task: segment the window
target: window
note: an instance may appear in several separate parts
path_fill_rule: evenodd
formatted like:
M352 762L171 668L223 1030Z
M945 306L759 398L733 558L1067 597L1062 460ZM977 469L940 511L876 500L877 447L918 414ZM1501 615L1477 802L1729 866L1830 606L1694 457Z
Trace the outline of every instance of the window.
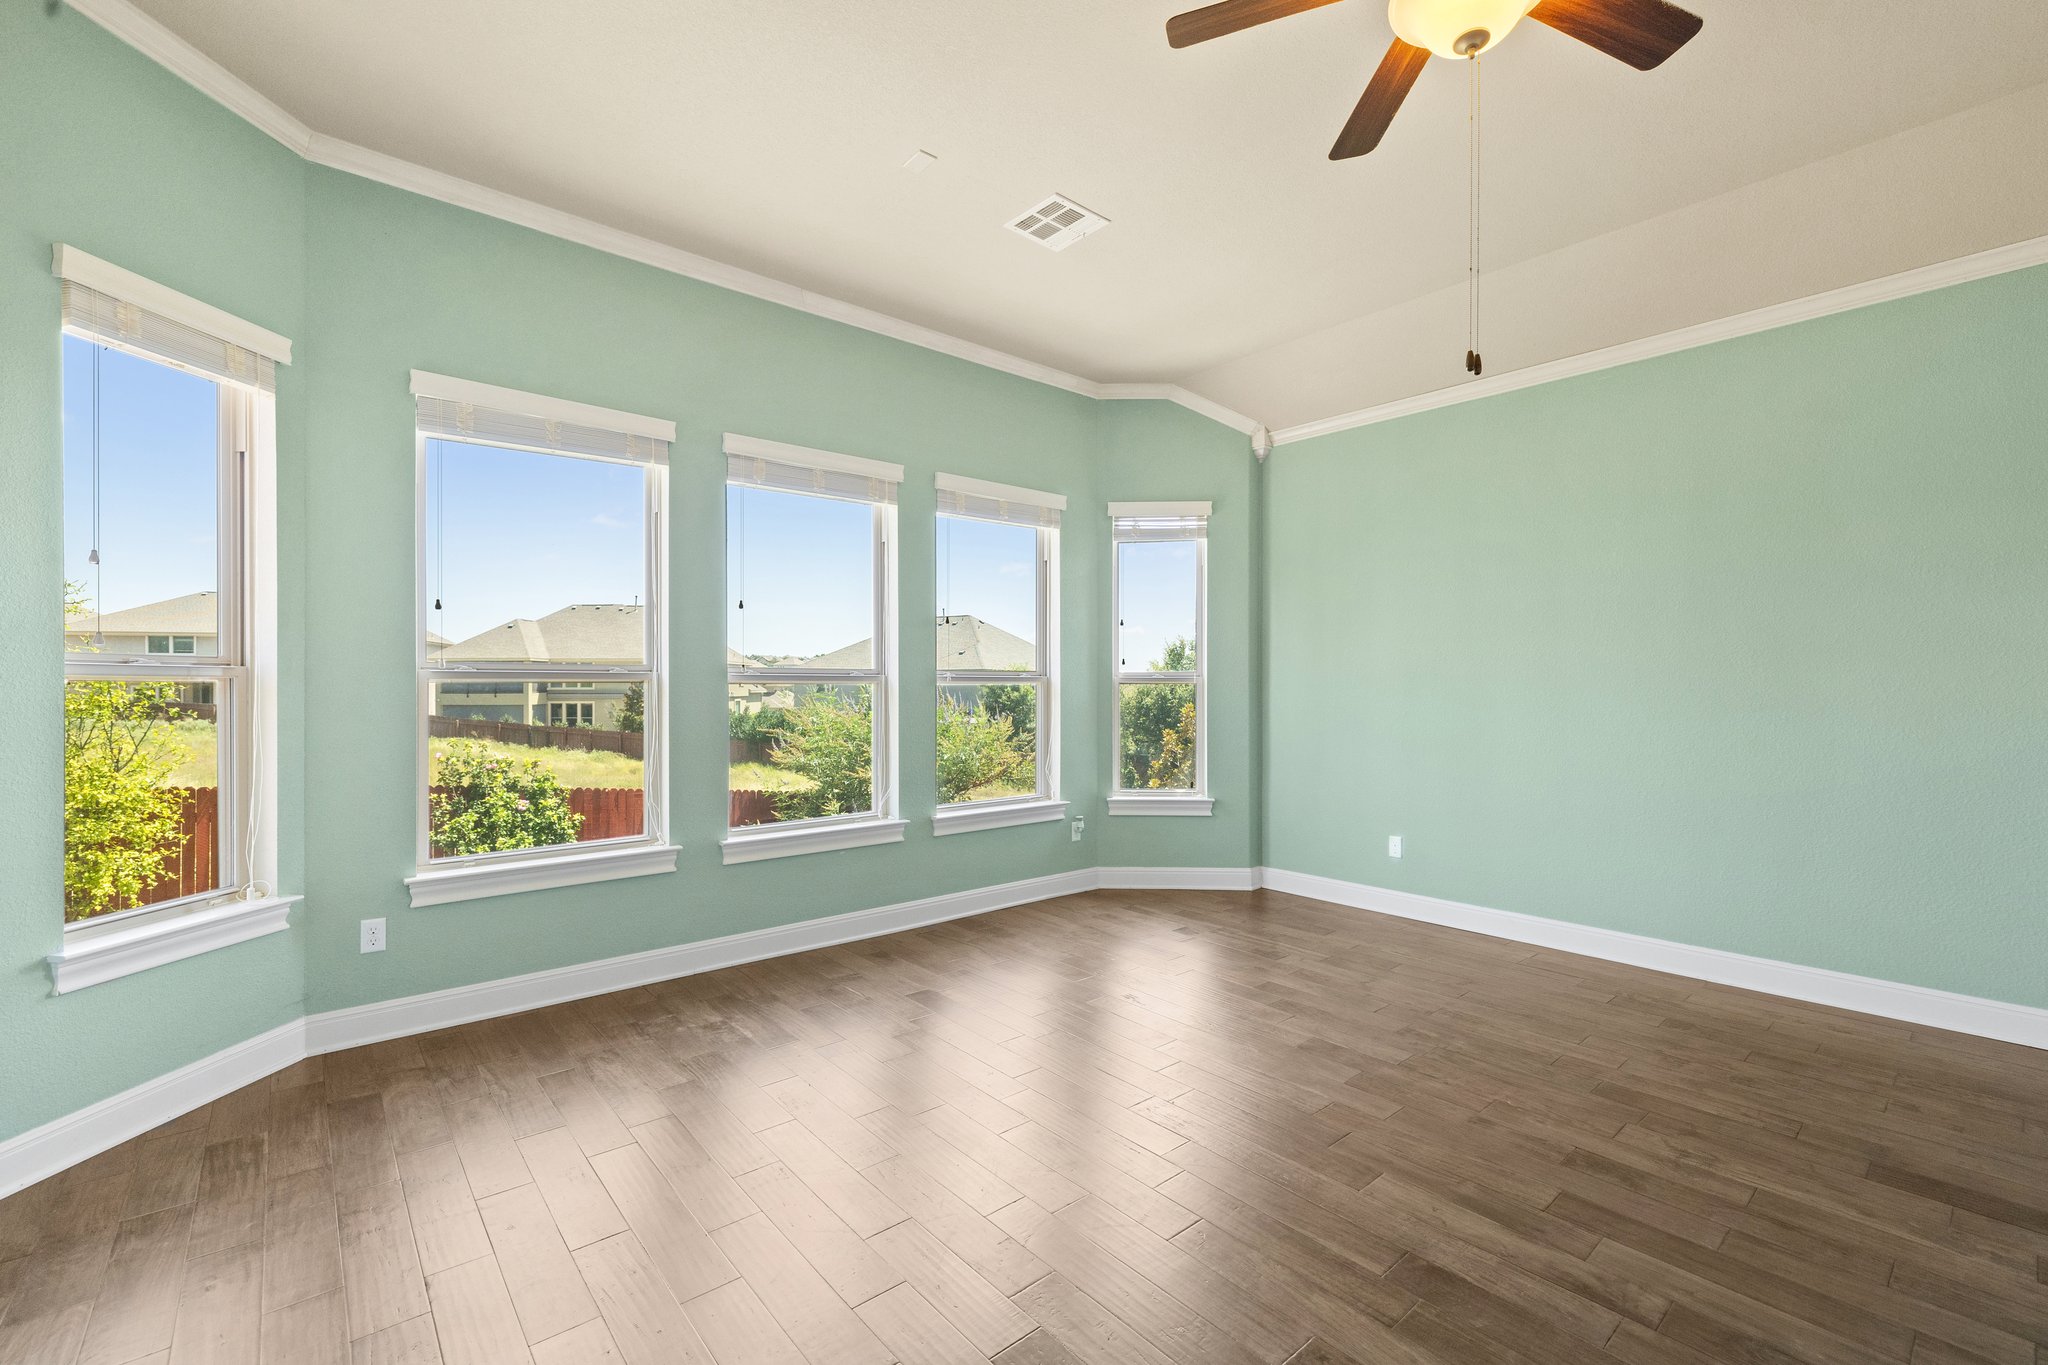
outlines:
M1114 776L1109 813L1205 815L1213 808L1207 795L1205 715L1205 614L1207 525L1210 503L1112 503L1112 564L1116 694Z
M60 993L285 927L286 899L272 894L275 861L273 805L274 573L274 365L289 358L289 341L61 245L54 262L62 284L64 783L64 950L52 959Z
M723 850L726 863L902 840L893 785L895 510L901 467L867 459L727 435L727 648L729 728L729 831Z
M933 820L936 834L1061 819L1066 809L1057 799L1057 701L1052 663L1057 641L1056 551L1063 496L939 474L936 532L937 642L936 772L939 807Z
M418 875L408 880L415 905L589 880L674 870L662 802L663 579L666 466L672 423L415 371L421 526L419 670L421 752Z

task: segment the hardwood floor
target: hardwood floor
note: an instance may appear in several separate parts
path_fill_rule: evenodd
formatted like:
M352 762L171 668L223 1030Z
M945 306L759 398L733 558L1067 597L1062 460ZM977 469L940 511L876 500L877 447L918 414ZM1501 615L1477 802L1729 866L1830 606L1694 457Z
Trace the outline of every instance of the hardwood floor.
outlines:
M517 1365L871 1365L998 1361L1005 1365L1344 1365L1349 1362L2048 1364L2048 1055L1266 893L1100 892L311 1059L0 1203L0 1364Z

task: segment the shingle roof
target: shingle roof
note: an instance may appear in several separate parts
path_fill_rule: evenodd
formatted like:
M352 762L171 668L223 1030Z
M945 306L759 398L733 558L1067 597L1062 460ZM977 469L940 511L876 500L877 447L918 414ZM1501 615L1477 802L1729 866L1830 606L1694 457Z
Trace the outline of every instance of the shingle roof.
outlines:
M604 604L574 604L537 619L519 617L433 652L436 662L500 662L637 664L643 662L642 608L636 605Z
M67 617L66 630L74 634L87 633L96 629L105 634L175 634L214 637L218 631L218 596L210 590L106 613L96 619L90 610Z
M942 671L1027 671L1036 665L1035 651L1031 643L972 615L950 615L937 618L937 667ZM824 669L857 669L873 667L870 641L864 640L802 662L806 666Z

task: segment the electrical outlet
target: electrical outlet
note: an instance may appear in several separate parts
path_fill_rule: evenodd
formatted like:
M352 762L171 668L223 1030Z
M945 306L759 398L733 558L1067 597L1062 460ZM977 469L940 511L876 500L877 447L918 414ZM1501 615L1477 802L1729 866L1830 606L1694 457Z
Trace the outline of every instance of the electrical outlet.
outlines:
M360 952L365 954L384 951L386 947L386 920L382 918L364 919L360 924Z
M1082 840L1085 829L1085 818L1075 818L1071 824L1071 840L1077 842Z
M1403 856L1403 837L1399 835L1391 835L1388 839L1388 847L1387 851L1390 858L1398 859Z

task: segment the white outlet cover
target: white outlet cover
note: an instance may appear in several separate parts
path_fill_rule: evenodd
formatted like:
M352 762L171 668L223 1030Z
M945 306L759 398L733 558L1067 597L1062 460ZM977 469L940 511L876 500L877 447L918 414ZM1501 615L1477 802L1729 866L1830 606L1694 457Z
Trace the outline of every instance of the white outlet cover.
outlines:
M1388 857L1397 859L1403 857L1403 836L1397 835L1391 835L1388 839Z
M365 953L385 951L386 920L382 918L361 920L360 931L360 952Z

